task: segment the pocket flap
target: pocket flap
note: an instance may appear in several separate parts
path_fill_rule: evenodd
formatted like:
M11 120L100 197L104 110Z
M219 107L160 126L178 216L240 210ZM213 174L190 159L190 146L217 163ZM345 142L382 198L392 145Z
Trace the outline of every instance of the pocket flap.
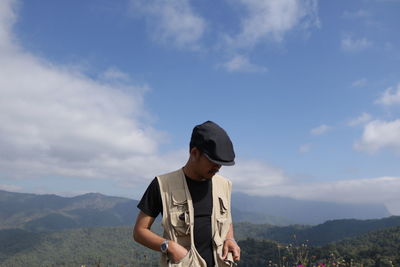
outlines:
M172 197L171 195L172 201L172 203L175 205L183 205L187 203L187 201L186 194L184 190L176 190L172 192Z
M221 214L225 214L227 210L227 200L223 198L219 197L220 211Z

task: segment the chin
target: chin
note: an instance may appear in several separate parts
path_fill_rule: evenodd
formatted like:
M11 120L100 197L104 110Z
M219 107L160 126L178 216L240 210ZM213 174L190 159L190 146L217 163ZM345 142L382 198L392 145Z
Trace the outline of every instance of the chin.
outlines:
M213 173L211 174L207 174L207 176L205 176L205 179L212 179L216 174L217 173Z

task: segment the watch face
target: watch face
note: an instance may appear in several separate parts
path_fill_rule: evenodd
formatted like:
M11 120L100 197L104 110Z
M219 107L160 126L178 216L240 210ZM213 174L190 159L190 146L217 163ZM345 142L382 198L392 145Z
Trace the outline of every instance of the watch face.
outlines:
M168 246L168 242L163 242L161 245L161 250L163 253L167 252Z

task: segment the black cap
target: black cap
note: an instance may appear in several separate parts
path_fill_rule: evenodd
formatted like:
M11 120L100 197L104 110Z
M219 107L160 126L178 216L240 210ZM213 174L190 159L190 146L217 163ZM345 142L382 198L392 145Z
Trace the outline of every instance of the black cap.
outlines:
M207 121L202 124L195 126L193 130L190 143L190 147L196 147L207 156L208 159L213 162L220 165L231 166L235 164L235 155L232 143L230 139L225 130L215 123L211 121Z

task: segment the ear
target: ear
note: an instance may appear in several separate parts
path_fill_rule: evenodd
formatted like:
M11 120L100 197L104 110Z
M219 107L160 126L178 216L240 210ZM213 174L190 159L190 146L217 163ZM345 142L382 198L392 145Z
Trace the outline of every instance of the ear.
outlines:
M201 152L197 147L193 147L190 151L190 156L195 159L199 159L198 158L201 154Z

